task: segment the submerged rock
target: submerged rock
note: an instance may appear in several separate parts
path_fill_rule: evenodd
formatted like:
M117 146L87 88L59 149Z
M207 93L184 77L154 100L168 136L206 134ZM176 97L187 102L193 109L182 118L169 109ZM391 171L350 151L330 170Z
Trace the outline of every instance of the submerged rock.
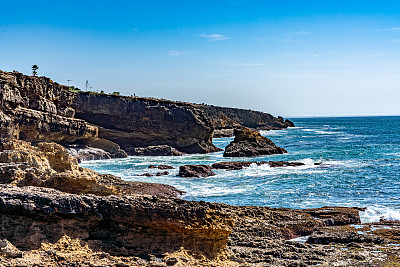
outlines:
M134 148L132 152L131 153L132 155L141 156L180 156L185 154L172 147L167 145L158 145L156 146L151 146L140 148Z
M211 170L211 166L207 165L182 165L184 166L180 166L178 176L183 177L195 177L199 178L202 177L206 177L215 175L215 173Z
M271 140L261 135L259 132L245 128L243 129L235 129L235 139L225 148L224 157L251 157L263 155L280 154L288 152L284 149L275 145Z

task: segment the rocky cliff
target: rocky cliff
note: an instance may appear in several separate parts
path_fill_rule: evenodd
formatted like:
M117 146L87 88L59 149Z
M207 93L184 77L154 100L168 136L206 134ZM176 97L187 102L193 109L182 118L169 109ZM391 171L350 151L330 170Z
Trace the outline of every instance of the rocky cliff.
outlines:
M210 105L197 105L199 109L203 110L208 117L210 118L215 129L215 137L232 136L233 134L233 129L237 127L245 127L260 130L277 130L295 126L294 123L287 119L285 119L279 116L275 117L270 114L258 111L247 109L232 108L226 107L222 107Z
M0 71L0 108L2 115L0 119L2 124L7 130L2 132L3 137L12 137L19 138L30 141L52 141L64 143L74 142L78 140L85 140L89 141L97 138L98 128L82 120L74 118L74 110L70 107L74 98L74 93L70 92L67 87L53 82L48 78L27 76L17 72L12 73Z
M71 92L67 86L60 85L45 77L34 77L15 72L6 72L0 71L0 124L2 128L1 136L35 142L56 142L66 146L74 145L70 152L82 159L120 157L124 156L124 152L120 150L120 146L133 154L137 153L134 148L162 145L167 145L184 153L206 153L220 150L211 143L213 128L209 119L201 110L190 104L156 99L113 96L102 94L78 93ZM87 145L98 149L86 149Z
M57 84L48 78L28 76L17 72L6 72L0 71L0 123L3 130L1 135L36 142L56 142L66 146L75 145L70 151L82 159L119 157L126 156L120 147L133 155L138 153L147 147L163 145L168 146L171 151L178 150L176 154L180 152L189 153L208 153L220 150L212 144L213 130L228 131L227 135L233 135L233 128L240 126L261 129L282 129L293 125L293 123L280 117L276 118L269 114L249 110L211 106L149 98L117 96L84 92L77 93L71 92L67 86ZM88 145L97 149L85 150ZM105 152L97 151L105 148Z
M135 148L159 145L168 145L186 153L208 153L220 150L212 144L212 136L213 128L209 118L205 115L203 111L188 103L177 102L157 99L136 97L129 97L100 94L95 94L83 92L76 95L73 103L73 107L76 111L76 117L83 119L99 127L99 137L110 140L118 144L129 153L134 153Z

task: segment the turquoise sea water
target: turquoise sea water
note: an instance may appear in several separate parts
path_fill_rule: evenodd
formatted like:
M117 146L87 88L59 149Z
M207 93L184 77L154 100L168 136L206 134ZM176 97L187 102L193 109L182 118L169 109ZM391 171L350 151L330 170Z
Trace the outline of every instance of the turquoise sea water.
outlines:
M178 157L132 157L121 159L82 162L81 165L103 173L110 173L121 177L126 180L165 183L187 192L182 198L189 200L201 200L213 202L222 202L234 205L248 205L295 208L309 208L333 205L367 207L367 211L361 213L362 221L378 221L381 216L387 219L400 220L400 117L387 117L310 118L292 119L297 127L278 131L262 131L261 133L289 152L287 154L249 158L223 158L221 152L204 155L189 155ZM274 168L264 165L251 167L235 171L216 170L216 176L204 178L181 178L176 176L180 165L189 164L210 164L220 161L237 161L239 160L248 161L275 160L304 162L305 166L298 167ZM137 176L146 172L157 173L158 169L147 169L150 164L167 164L176 167L168 176L152 177ZM233 138L218 138L213 140L216 146L224 148ZM315 166L313 162L322 162L322 165Z

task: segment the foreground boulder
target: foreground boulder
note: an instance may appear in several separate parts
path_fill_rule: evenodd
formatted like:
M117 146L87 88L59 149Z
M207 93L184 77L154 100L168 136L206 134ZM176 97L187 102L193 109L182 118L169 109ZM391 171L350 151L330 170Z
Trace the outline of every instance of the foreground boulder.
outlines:
M288 152L284 149L275 145L271 140L261 135L259 132L251 130L247 128L241 129L235 129L235 138L225 149L223 156L226 157L253 157L262 155L281 154Z
M92 195L78 195L64 193L53 189L33 187L20 188L12 186L0 185L0 237L6 239L18 248L26 250L40 248L42 243L52 243L56 242L65 235L85 241L91 249L102 250L113 255L138 256L149 258L151 254L159 255L163 253L176 251L183 247L197 252L210 258L215 257L225 248L228 236L232 229L233 222L229 215L222 212L221 208L211 203L188 202L178 199L141 195L100 197Z
M204 177L213 176L216 174L211 170L211 166L207 165L182 165L184 166L180 166L178 176L183 177L198 177L196 178Z
M44 142L40 143L36 146L32 146L29 142L18 140L4 140L0 145L0 183L21 186L34 186L54 188L66 192L79 194L88 193L97 195L128 194L139 193L146 194L172 196L177 196L183 193L183 192L169 185L124 181L120 178L112 175L100 174L92 170L80 167L76 158L72 157L63 146L53 143L48 143Z

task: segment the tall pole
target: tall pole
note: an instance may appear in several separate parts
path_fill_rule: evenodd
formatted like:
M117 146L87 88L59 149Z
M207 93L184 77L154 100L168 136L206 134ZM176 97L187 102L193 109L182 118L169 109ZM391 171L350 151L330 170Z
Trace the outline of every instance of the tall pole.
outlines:
M86 91L88 91L89 83L87 79L86 82Z

